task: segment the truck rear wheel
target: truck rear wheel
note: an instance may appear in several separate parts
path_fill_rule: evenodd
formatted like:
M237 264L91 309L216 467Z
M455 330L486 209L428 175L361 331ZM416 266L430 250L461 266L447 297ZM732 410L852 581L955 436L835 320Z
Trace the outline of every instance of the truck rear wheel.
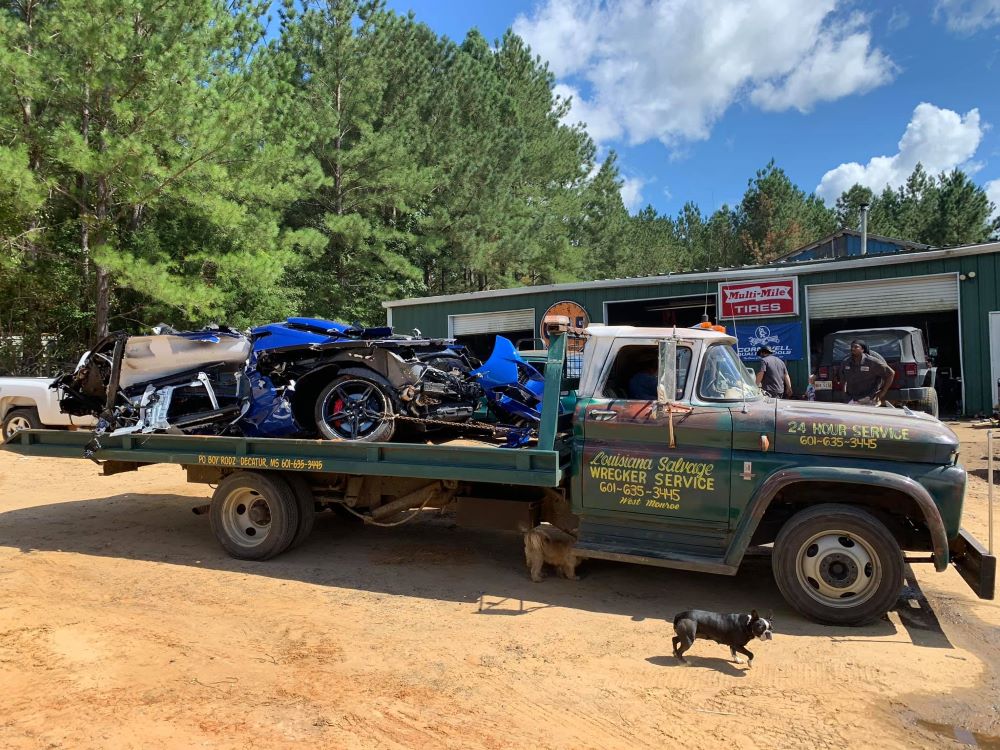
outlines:
M846 505L822 504L797 513L782 528L775 542L772 563L774 578L786 601L807 618L830 625L862 625L879 618L896 604L903 582L903 555L892 534L879 520L866 511Z
M293 473L286 473L284 477L293 492L298 508L298 523L294 537L288 549L295 548L304 541L312 532L315 521L315 498L309 484L303 477Z
M294 541L299 525L299 506L292 489L281 477L252 472L237 472L224 478L215 490L210 506L210 524L213 532L223 548L234 558L246 560L265 560L283 552Z
M0 433L0 439L7 439L16 432L25 429L39 429L43 427L36 408L34 407L12 408L3 419L2 428L2 433Z

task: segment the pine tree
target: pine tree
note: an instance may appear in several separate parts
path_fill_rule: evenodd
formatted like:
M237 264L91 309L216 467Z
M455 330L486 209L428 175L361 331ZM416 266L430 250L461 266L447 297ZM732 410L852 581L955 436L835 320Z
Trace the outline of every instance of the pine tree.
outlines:
M951 246L987 241L997 225L991 219L992 206L983 189L971 181L965 173L957 169L939 176L935 196L934 217L928 227L928 234L925 241L936 246Z
M24 114L15 142L27 153L33 176L50 190L44 213L61 227L52 240L78 264L86 309L94 312L93 334L101 337L109 328L117 289L173 308L189 319L225 312L228 287L238 284L265 286L277 283L292 254L278 227L273 207L295 194L311 169L306 161L290 159L295 149L287 141L289 128L273 126L287 108L288 93L275 83L275 59L263 42L263 2L206 0L177 4L130 0L72 0L44 5L25 0L5 13L0 41L0 69L14 69L14 100ZM188 244L148 246L149 228L164 211L202 224L220 240L207 250L200 245L204 235L184 237ZM70 224L76 237L72 246L65 243Z
M832 232L836 222L835 215L813 194L808 195L792 183L785 173L772 161L763 169L758 171L750 183L738 210L737 226L740 238L756 263L767 263L807 243Z

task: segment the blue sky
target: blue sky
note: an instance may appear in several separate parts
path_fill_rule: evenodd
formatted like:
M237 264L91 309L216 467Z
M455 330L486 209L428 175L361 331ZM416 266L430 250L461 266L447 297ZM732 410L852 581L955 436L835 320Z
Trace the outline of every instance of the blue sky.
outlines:
M842 190L859 181L877 190L900 184L918 160L934 172L961 167L1000 204L1000 0L909 0L863 3L850 0L535 0L529 1L389 0L396 12L409 11L440 34L459 40L474 26L492 41L512 26L548 61L557 79L557 93L573 97L572 121L584 121L603 153L617 150L625 185L622 196L633 212L650 202L660 213L676 214L686 200L694 200L707 214L724 203L737 204L754 172L773 158L802 189L816 192L831 204Z

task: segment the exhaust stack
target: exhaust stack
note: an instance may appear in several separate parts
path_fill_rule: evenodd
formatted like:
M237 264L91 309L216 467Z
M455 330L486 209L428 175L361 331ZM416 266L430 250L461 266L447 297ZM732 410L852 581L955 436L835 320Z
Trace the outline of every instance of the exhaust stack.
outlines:
M869 204L866 203L861 206L861 249L860 256L867 256L867 224L869 208Z

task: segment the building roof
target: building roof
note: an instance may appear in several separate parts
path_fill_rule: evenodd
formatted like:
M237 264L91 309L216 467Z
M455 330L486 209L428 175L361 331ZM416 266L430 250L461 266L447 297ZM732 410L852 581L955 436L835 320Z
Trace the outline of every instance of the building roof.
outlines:
M414 298L382 302L384 308L404 307L462 300L513 296L553 292L570 292L583 289L610 288L705 281L712 282L751 280L850 269L872 262L881 266L968 256L1000 252L1000 241L943 248L914 249L886 255L785 262L781 263L667 274L663 275L530 286Z
M811 251L824 245L829 244L842 237L853 237L859 240L858 251L857 255L851 255L849 245L846 252L851 257L860 257L860 241L862 237L862 232L846 229L841 229L813 242L795 249L775 259L772 263L782 263L795 262L798 257L807 254ZM900 249L894 252L903 252L908 250L921 251L932 249L934 246L868 233L867 238L869 242L895 246ZM868 253L884 255L889 253L881 252L871 252L871 246Z

